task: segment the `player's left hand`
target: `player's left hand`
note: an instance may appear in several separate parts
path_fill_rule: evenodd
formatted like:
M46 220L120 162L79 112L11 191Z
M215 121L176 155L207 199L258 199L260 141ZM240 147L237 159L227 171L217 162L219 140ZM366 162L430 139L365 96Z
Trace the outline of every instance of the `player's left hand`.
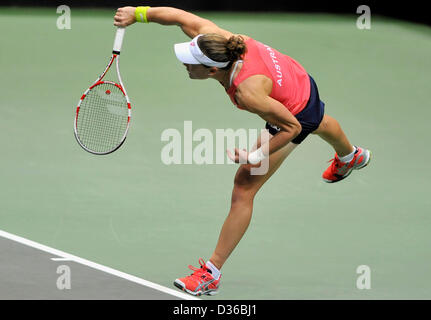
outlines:
M136 22L135 13L136 7L126 6L128 7L124 7L118 8L116 13L114 17L114 25L118 27L126 27Z
M241 150L237 148L234 149L235 154L234 155L229 151L231 150L227 150L227 154L229 158L230 159L236 163L239 163L244 164L248 163L248 154L247 150L243 149Z

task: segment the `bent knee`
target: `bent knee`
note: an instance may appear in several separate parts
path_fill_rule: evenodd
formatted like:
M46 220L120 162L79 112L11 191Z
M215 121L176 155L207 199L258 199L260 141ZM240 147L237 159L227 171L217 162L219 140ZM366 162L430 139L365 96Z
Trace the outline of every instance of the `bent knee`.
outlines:
M246 164L240 166L235 176L234 181L234 186L241 187L248 187L252 185L253 183L253 175L251 175L251 166Z
M234 186L232 196L232 200L252 200L262 184L256 175L251 175L251 166L247 165L242 165L238 170L234 180Z

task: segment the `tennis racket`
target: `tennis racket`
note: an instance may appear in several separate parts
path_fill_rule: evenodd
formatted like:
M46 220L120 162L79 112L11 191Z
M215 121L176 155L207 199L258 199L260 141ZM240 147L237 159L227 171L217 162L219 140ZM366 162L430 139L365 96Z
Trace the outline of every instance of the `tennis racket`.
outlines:
M100 155L105 155L113 152L120 148L126 138L130 126L131 110L131 105L123 83L121 77L119 64L121 48L125 32L125 28L119 27L116 32L112 54L109 62L102 74L97 79L84 93L81 97L77 106L74 124L74 131L75 137L79 145L85 150L93 154ZM103 80L105 76L115 61L118 82Z

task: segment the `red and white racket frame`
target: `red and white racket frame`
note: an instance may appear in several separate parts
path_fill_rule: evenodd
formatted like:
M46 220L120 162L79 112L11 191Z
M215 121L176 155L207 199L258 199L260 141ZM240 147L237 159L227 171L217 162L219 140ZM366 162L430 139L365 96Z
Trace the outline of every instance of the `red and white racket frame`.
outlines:
M103 72L89 88L84 92L79 101L77 106L74 123L74 134L77 141L82 148L87 151L93 154L100 155L105 155L113 152L120 148L124 142L127 136L128 131L130 126L131 112L131 105L130 100L128 96L120 74L119 63L120 53L125 32L125 28L118 26L115 38L114 43L112 54L110 60L108 64ZM124 134L118 146L111 150L106 152L96 152L87 148L80 140L78 136L77 129L77 123L80 106L90 90L99 85L105 83L112 84L119 88L124 95L126 99L128 108L128 115L127 126ZM111 81L102 81L102 80L112 65L115 60L117 76L119 80L119 84Z

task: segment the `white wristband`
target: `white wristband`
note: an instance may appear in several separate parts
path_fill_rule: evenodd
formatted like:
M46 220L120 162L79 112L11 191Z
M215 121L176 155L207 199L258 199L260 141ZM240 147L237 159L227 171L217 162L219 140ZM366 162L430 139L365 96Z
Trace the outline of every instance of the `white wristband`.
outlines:
M262 161L262 160L266 158L266 157L263 153L262 149L260 148L255 151L250 153L249 152L248 158L248 162L252 164L257 164Z

